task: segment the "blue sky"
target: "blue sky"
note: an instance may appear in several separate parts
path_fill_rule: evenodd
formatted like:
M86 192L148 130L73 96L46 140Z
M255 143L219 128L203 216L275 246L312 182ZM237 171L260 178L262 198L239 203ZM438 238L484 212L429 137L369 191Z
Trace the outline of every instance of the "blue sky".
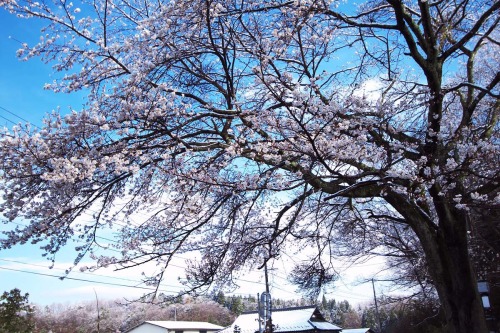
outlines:
M0 125L10 127L15 123L21 122L25 119L34 124L40 125L44 115L59 107L64 113L70 105L76 108L80 108L84 102L83 95L71 94L57 94L43 89L44 84L53 80L51 66L45 64L38 58L27 61L20 61L16 56L16 51L21 48L21 43L32 45L39 40L41 26L38 21L19 19L0 8L0 117Z
M99 298L138 297L145 291L139 281L140 271L129 271L115 272L111 270L105 270L89 274L83 274L79 272L73 272L63 281L53 276L61 276L74 259L75 253L68 249L58 254L54 268L49 269L50 263L44 258L38 246L24 245L0 251L0 292L14 288L20 288L22 292L29 292L31 301L40 304L75 302L83 300L93 300L96 292ZM19 19L0 8L0 126L10 128L16 123L27 121L37 126L41 126L43 117L59 107L62 113L67 112L70 105L76 109L80 109L84 101L83 94L57 94L43 89L44 84L53 80L51 67L36 58L24 63L16 57L16 52L24 41L31 45L39 39L41 25L36 22ZM343 280L338 283L338 287L329 294L327 298L346 299L353 303L366 302L372 299L371 284L356 285L357 278L378 267L377 263L365 263L361 265L354 265ZM272 272L275 288L270 291L281 298L300 298L293 286L289 286L284 279L289 266L283 262L280 271ZM264 291L263 276L262 272L255 272L240 281L242 288L236 292L246 295ZM181 259L172 269L163 289L167 291L178 290L177 279L182 273L183 263ZM0 223L0 230L11 226ZM131 288L118 285L136 286Z

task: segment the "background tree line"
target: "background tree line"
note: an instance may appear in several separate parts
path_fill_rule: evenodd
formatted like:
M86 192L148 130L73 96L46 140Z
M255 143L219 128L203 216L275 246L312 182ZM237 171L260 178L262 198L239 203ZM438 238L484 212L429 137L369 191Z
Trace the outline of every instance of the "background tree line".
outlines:
M3 293L10 296L1 298L0 309L0 333L66 333L70 332L77 333L109 333L124 332L138 325L144 321L153 320L205 321L222 326L227 326L233 322L235 316L230 310L211 300L202 298L196 299L186 297L176 303L168 304L161 304L130 302L115 300L79 302L71 304L54 304L47 306L41 306L30 304L28 300L28 294L22 295L18 289Z

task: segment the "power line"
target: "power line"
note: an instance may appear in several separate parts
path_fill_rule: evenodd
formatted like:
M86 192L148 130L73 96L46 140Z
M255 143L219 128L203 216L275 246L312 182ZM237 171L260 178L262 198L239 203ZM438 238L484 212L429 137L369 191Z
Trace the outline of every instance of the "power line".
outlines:
M0 118L1 118L15 125L17 125L17 123L12 120L1 115L0 114Z
M144 283L144 281L125 278L111 276L109 275L100 274L88 272L78 272L78 271L74 273L76 273L89 275L94 276L107 278L112 279L127 281L134 282L139 284ZM28 266L39 267L47 269L47 267L43 265L36 264L23 262L21 261L6 259L0 258L0 261L22 264ZM164 286L176 288L182 288L179 286L165 284L161 284ZM61 268L51 268L56 270L65 271L65 269ZM66 278L68 277L63 277Z
M329 294L335 294L342 297L350 298L360 300L367 300L361 294L334 291ZM84 272L80 273L104 277L108 278L117 279L134 282L140 282L137 280L127 279L103 275ZM300 294L278 287L276 283L272 283L272 289L279 290L292 295L300 296ZM253 284L257 284L261 285L263 283L261 281L249 280L235 277L234 280ZM118 243L118 241L112 239L99 236L95 237L106 240L110 242ZM15 262L28 265L37 266L42 266L38 265L30 264L12 260L0 259L0 260L7 261ZM288 281L286 278L281 276L275 272L272 272L273 277L277 277L283 280ZM169 264L170 267L176 267L181 269L185 269L187 267L173 264ZM22 226L26 226L25 225L12 221L9 222ZM121 252L121 251L111 248L105 248L112 251ZM177 286L165 285L171 287L178 288ZM188 259L183 257L176 257L182 259ZM66 277L69 279L75 279L77 278L72 278ZM128 287L133 287L132 285Z
M78 272L76 273L90 275L108 278L113 279L128 281L133 282L140 282L142 281L124 278L116 277L105 275L87 272ZM1 258L0 257L0 261L15 263L16 263L28 266L39 267L47 269L49 267L42 265L38 264L28 263L20 261ZM52 269L65 271L65 269L61 268L52 268Z
M100 245L96 244L102 249L105 250L114 251L112 252L123 253L120 250L108 247L104 247ZM112 242L119 244L119 241L99 236L95 235L95 238L103 239ZM168 267L174 267L184 269L188 268L187 267L178 265L171 263L169 263ZM27 225L12 221L1 221L4 222L11 223L20 226L27 227ZM182 257L178 256L175 258L184 259L189 259ZM94 274L97 275L99 274Z
M349 298L357 300L367 300L363 295L350 292L343 292L335 290L329 293L337 295L341 297ZM271 283L272 289L281 291L295 296L300 297L301 295L295 292L291 291L278 287L276 283ZM246 279L234 277L235 282L236 281L254 284L262 285L262 281L254 281ZM289 281L284 277L280 276L274 271L271 272L272 276L277 277L285 281ZM110 278L121 279L109 276L97 274L83 272L81 273L88 274L98 276L106 277ZM169 264L170 267L176 267L181 269L185 269L187 267L173 264ZM96 238L101 238L113 242L117 243L118 241L107 238L96 236ZM135 282L139 282L138 280L122 279L128 281ZM106 249L113 251L119 252L121 251L111 248ZM11 221L13 223L18 225L25 226L25 225ZM31 265L23 262L17 262L22 264ZM183 257L176 257L182 259L188 259ZM252 272L261 272L256 270L251 271ZM4 261L9 261L11 260L0 259ZM166 285L172 287L176 287L178 286ZM32 266L38 266L37 264ZM246 295L243 292L242 295ZM238 293L232 293L235 294L240 294ZM16 262L15 260L11 262Z
M0 110L1 109L10 114L20 119L26 123L30 123L31 125L37 127L35 128L41 129L40 127L34 124L31 124L29 121L15 113L9 110L4 107L0 106ZM10 120L9 121L15 124L18 124ZM0 117L1 117L7 120L5 117L1 116Z
M66 277L50 274L34 272L4 267L0 265L0 269L11 271L19 272L29 274L37 275L42 276L53 277L57 278L61 280L70 280L86 282L93 283L108 285L115 286L131 288L145 290L155 291L156 289L155 288L135 286L128 285L115 283L98 281L78 278ZM175 291L161 290L162 292L175 293Z
M366 296L360 294L349 292L340 291L336 290L334 290L330 292L325 292L325 294L332 295L336 295L340 297L356 299L357 300L370 300L371 298L372 297L368 295Z
M101 239L118 244L120 243L119 241L104 237L95 235L95 238ZM100 245L96 244L104 250L107 250L119 253L123 252L119 250L114 248L108 247L104 247ZM188 268L186 266L182 266L171 263L169 263L168 267L174 267L184 269ZM11 223L19 226L26 227L28 226L14 221L2 221L4 222ZM184 260L188 260L189 258L184 257L180 256L176 256L175 258L184 259Z
M286 292L286 293L298 296L301 296L295 292L294 292L287 290L281 288L276 286L275 284L271 284L272 289L277 289L281 291Z
M289 282L288 280L289 279L285 277L280 275L281 274L277 274L276 272L271 271L271 276L272 274L273 278L278 278L284 281Z

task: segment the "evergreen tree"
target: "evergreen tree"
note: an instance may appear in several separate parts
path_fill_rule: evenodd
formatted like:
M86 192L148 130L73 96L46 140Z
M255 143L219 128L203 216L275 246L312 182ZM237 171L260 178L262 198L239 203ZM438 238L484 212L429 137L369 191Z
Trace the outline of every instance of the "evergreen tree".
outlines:
M367 327L374 328L378 327L377 323L376 314L374 308L370 307L371 308L366 308L363 310L362 317L362 327Z
M220 304L224 306L225 306L226 300L225 296L223 292L224 291L219 291L215 298L215 301Z
M328 309L328 303L326 298L325 295L323 295L321 304L321 308L324 312L325 311Z
M19 289L15 288L8 292L4 292L0 298L0 333L27 333L32 331L34 327L33 318L33 313L34 311L31 305L29 305L28 298L29 294L27 293L23 296Z
M244 308L241 296L235 297L237 296L233 296L231 299L230 308L231 311L236 314L239 315L243 312Z

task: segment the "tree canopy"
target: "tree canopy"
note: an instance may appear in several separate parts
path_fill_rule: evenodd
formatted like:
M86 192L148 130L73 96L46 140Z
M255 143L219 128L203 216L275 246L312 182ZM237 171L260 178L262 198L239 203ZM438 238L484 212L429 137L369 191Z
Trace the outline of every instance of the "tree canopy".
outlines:
M28 300L29 294L22 295L19 289L15 288L8 292L4 292L0 297L0 333L27 333L32 332L34 325L34 308L30 305Z
M486 329L468 251L467 227L471 210L500 206L499 95L499 1L484 0L402 1L365 1L356 6L335 1L299 0L235 1L231 0L149 1L106 0L45 3L20 0L1 0L4 7L22 17L44 19L48 24L38 45L25 45L18 54L26 58L40 56L64 76L45 87L59 92L89 91L86 108L48 117L42 130L22 125L2 134L0 149L3 199L0 209L9 220L23 218L31 223L6 233L1 245L5 248L30 241L41 242L48 254L54 254L72 238L80 238L85 244L77 247L77 262L88 252L100 266L116 264L126 268L154 261L164 270L147 281L158 286L172 256L191 251L201 252L201 261L191 263L186 282L194 291L232 282L233 273L246 265L262 267L263 263L280 257L286 251L307 249L311 260L296 267L291 276L302 288L318 288L336 279L332 256L386 245L383 240L404 230L416 235L447 318L450 332L482 332ZM122 221L141 213L141 222L120 227L120 256L94 256L100 230ZM350 242L338 242L340 234L353 236ZM93 216L92 223L79 220L85 213Z

